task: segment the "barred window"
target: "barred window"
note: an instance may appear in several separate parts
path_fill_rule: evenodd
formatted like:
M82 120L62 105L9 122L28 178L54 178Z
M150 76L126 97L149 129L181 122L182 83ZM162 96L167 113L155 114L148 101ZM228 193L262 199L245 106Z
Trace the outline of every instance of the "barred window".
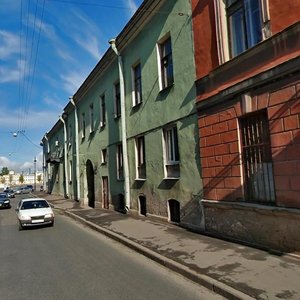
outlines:
M275 202L275 193L273 173L272 159L270 143L270 138L267 111L263 110L252 113L246 115L240 119L240 123L242 148L242 156L245 184L245 197L247 201L256 202L271 203Z

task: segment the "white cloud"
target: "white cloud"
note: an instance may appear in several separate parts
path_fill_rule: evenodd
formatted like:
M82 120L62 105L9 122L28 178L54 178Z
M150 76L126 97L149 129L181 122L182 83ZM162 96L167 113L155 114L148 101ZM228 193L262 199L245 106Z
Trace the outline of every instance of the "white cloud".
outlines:
M70 36L73 37L75 42L92 56L97 62L101 58L101 54L99 44L100 34L100 30L98 30L97 24L93 22L81 12L77 11L73 11L74 17L73 19L77 19L77 21L72 24L73 30L73 34Z
M12 56L13 55L18 54L20 49L19 38L19 36L13 34L7 31L1 30L0 31L0 59L3 60L8 58Z
M17 66L13 67L9 66L4 67L0 66L0 83L18 82L18 81L22 79L25 74L24 69L24 61L17 61Z
M63 81L63 85L65 90L71 95L73 95L79 88L85 79L87 75L83 72L78 72L74 71L64 75L62 75L60 76Z
M134 0L123 0L124 4L128 7L129 7L130 11L130 15L133 15L137 9L138 7L135 2Z

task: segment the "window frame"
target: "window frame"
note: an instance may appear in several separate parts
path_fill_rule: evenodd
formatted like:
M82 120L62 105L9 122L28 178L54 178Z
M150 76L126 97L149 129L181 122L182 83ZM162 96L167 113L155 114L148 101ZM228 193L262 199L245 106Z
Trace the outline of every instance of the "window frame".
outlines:
M268 116L267 110L265 109L247 113L241 116L238 120L240 134L241 156L243 173L244 189L245 201L263 204L276 204L276 199L272 152ZM263 199L259 198L263 195Z
M142 69L140 61L139 61L133 65L131 69L132 85L132 106L134 107L142 103L143 102L142 97ZM136 69L139 68L139 72L137 76L137 74Z
M226 7L226 0L214 0L215 23L216 31L216 35L217 45L219 64L222 64L232 59L237 56L232 56L230 52L229 30L228 21ZM261 27L262 37L260 42L270 37L271 36L270 23L269 4L269 0L258 0L259 2L260 13L261 21ZM256 44L244 50L246 51L256 45ZM241 55L244 51L240 53Z
M117 172L117 179L120 180L124 180L124 169L123 158L123 154L122 143L120 143L116 145L116 154Z
M114 84L114 115L115 119L120 118L121 116L121 95L120 82L118 81L117 80Z
M136 171L136 178L141 180L145 180L146 178L146 160L145 141L145 137L144 135L140 135L135 138L135 143Z
M163 154L164 159L165 173L166 178L179 178L180 176L180 157L179 142L177 126L176 124L163 128L163 144L164 156Z
M101 151L101 163L102 165L107 164L107 148L103 148Z
M94 105L92 102L89 106L89 117L90 125L89 123L90 127L90 133L93 133L95 129L95 125L94 112Z
M105 94L102 94L100 97L100 127L103 128L106 124L106 109Z
M81 138L84 139L86 134L86 126L85 113L81 113L81 123L80 121L81 125Z
M164 90L174 85L174 74L173 55L173 51L172 42L170 34L167 34L166 36L161 39L157 42L157 53L158 65L159 85L160 91ZM168 45L169 47L171 49L168 49ZM167 51L170 50L169 52ZM170 74L167 73L172 73Z

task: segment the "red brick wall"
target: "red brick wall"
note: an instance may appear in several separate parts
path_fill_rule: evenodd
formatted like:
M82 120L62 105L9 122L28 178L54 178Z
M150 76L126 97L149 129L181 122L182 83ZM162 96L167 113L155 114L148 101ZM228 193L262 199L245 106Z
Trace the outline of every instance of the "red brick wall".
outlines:
M209 111L204 114L199 114L200 146L200 151L201 159L204 194L204 198L215 200L234 200L242 197L240 166L237 121L237 116L240 115L240 109L238 104L225 110L213 111Z
M252 97L252 111L267 108L268 114L273 162L276 197L277 206L296 207L300 208L300 81L297 83L290 84L280 88L272 85L272 92L262 92ZM199 113L200 152L202 168L202 172L204 191L204 198L214 200L225 200L236 201L243 197L241 170L238 133L238 117L242 115L240 101L236 103L226 107L211 110Z

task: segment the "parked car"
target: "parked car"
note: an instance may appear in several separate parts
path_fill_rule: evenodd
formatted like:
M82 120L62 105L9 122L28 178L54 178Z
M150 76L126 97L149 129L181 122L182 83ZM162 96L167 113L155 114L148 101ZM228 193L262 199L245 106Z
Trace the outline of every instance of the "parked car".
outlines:
M31 192L32 190L30 188L26 187L19 187L15 190L15 194L27 194Z
M0 193L0 209L5 208L11 208L10 199L8 197L6 193Z
M3 192L7 194L8 198L15 198L15 193L13 189L5 189Z
M42 198L29 198L27 199L22 199L19 203L16 209L17 217L19 224L19 228L20 230L26 227L45 225L54 226L54 214L52 208L46 200Z

